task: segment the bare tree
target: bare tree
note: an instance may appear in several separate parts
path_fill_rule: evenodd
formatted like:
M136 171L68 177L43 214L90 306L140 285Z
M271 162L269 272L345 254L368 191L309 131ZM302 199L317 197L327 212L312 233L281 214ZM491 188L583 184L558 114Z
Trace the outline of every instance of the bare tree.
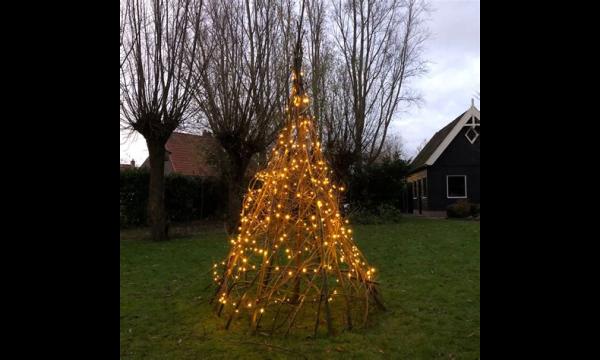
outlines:
M125 36L126 32L125 31L127 24L129 7L121 0L120 9L120 67L122 68L133 47L131 42L127 48L125 46Z
M195 93L196 103L205 117L208 126L227 154L228 164L224 170L228 185L228 219L227 228L230 233L236 230L240 212L246 172L254 155L264 151L273 141L283 121L283 112L288 91L289 59L287 48L291 43L287 37L292 32L287 27L290 20L290 3L278 4L275 0L253 1L226 0L222 1L212 0L207 3L205 25L202 29L202 36L196 39L200 50L195 63L195 72L200 84Z
M309 86L308 91L312 98L311 107L311 111L317 120L316 124L318 132L319 138L323 138L323 132L324 128L322 119L326 114L325 110L329 91L326 83L333 61L333 53L327 33L327 26L328 24L326 20L327 12L326 2L322 0L308 0L306 3L306 26L308 35L306 40L307 44L308 72L307 77Z
M338 179L342 181L346 181L349 174L349 170L356 161L353 135L354 131L353 127L352 98L350 79L348 75L344 70L344 66L339 60L335 60L331 67L331 70L326 72L326 84L327 88L326 99L326 104L320 121L323 125L323 142L327 150L326 154L334 172Z
M428 139L426 138L421 141L421 143L417 146L416 150L416 154L420 153L427 144L428 143Z
M377 160L387 159L404 158L405 152L404 148L404 144L402 138L399 134L393 134L387 136L385 140L384 144Z
M164 178L165 144L174 130L194 116L190 106L192 99L192 90L198 85L192 74L190 60L195 58L197 53L202 4L202 0L175 0L171 1L157 0L126 0L125 9L127 15L122 36L124 48L131 48L131 54L124 60L120 71L121 111L121 121L122 127L139 132L145 139L149 150L150 172L150 181L148 205L153 240L164 240L168 238L168 233L164 197Z
M340 0L334 4L333 15L336 30L335 39L342 58L341 67L333 73L339 84L345 84L337 91L350 99L336 97L341 103L328 105L334 109L335 121L330 121L327 128L329 145L336 148L328 151L341 155L341 159L336 165L338 174L347 174L353 165L359 170L364 162L369 163L376 160L383 147L390 123L400 107L409 105L420 100L419 96L411 92L407 85L410 79L421 75L426 71L425 62L421 59L423 43L427 37L427 32L423 25L423 14L426 10L424 3L417 0Z
M291 65L293 61L293 54L295 43L294 22L297 21L297 16L293 10L296 5L295 0L278 0L275 4L277 24L276 30L278 33L276 42L278 45L278 53L280 57L278 61L279 66L278 67L282 72L277 76L278 81L283 81L284 85L284 95L286 101L291 87L290 77L289 75L291 72Z
M348 168L353 163L354 151L350 146L352 140L349 115L350 104L350 83L333 43L334 41L330 29L332 24L328 20L331 8L327 6L328 2L321 0L308 0L306 16L307 40L308 76L309 92L312 96L311 110L315 117L318 134L327 150L326 155L333 169L341 179L345 176L336 170Z

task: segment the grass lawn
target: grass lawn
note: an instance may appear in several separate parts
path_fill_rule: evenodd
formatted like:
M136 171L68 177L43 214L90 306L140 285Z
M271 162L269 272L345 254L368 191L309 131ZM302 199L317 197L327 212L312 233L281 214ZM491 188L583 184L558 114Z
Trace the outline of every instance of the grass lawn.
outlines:
M214 292L211 284L211 264L224 258L229 246L223 231L212 230L162 243L154 243L125 232L121 235L120 316L120 339L121 359L409 359L480 359L480 222L406 218L399 224L354 226L356 242L372 265L378 268L382 291L388 311L375 316L375 325L369 328L342 333L334 337L313 340L291 336L287 339L247 335L243 330L227 331L223 329L224 321L214 315L208 301Z

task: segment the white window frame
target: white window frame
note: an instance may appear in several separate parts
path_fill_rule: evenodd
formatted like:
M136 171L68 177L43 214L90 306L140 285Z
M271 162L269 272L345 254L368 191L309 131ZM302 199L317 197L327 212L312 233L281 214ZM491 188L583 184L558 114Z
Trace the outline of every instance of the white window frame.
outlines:
M476 118L478 121L479 119L476 115L472 115L467 121L464 126L471 126L471 127L475 126L479 126L480 124L476 122Z
M478 130L475 128L479 126L479 125L475 126L464 126L468 128L470 128L465 132L465 136L470 143L473 144L474 144L477 139L479 138L480 134ZM470 130L471 132L471 130L475 132L475 135L473 139L471 140L468 135L467 135Z
M450 175L446 175L446 181L447 187L446 192L448 200L449 199L464 199L468 197L467 179L467 175ZM464 178L465 194L465 196L449 196L449 177L460 177L462 176Z

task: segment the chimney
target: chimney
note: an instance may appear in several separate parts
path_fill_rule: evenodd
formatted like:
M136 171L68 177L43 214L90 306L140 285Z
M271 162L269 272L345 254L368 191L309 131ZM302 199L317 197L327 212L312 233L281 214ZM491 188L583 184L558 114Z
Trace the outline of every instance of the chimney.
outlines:
M135 168L135 160L132 159L130 165L131 163L132 168Z

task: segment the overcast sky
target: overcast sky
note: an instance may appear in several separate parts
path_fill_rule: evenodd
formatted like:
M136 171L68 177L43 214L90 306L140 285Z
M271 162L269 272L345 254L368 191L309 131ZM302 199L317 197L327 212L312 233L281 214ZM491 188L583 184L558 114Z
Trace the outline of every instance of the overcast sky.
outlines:
M479 101L474 96L480 89L480 2L473 0L435 0L430 2L434 11L430 15L429 28L432 35L426 45L425 58L430 61L429 73L414 83L414 88L422 94L424 102L421 106L410 109L408 113L400 114L398 119L391 124L392 132L401 136L407 156L413 157L419 144L453 120L470 106L472 97L479 109Z
M418 146L423 140L428 139L436 132L463 112L470 106L471 100L480 89L480 2L475 0L434 0L430 2L434 11L430 14L429 27L432 34L426 45L425 58L430 61L429 73L414 83L414 89L421 93L424 101L420 107L415 107L399 115L391 125L391 133L399 135L402 139L407 157L413 157ZM139 166L146 158L148 153L143 137L138 134L134 134L128 138L126 133L121 132L121 144L120 149L121 163L129 162L133 158ZM479 100L475 99L475 104L479 109Z

